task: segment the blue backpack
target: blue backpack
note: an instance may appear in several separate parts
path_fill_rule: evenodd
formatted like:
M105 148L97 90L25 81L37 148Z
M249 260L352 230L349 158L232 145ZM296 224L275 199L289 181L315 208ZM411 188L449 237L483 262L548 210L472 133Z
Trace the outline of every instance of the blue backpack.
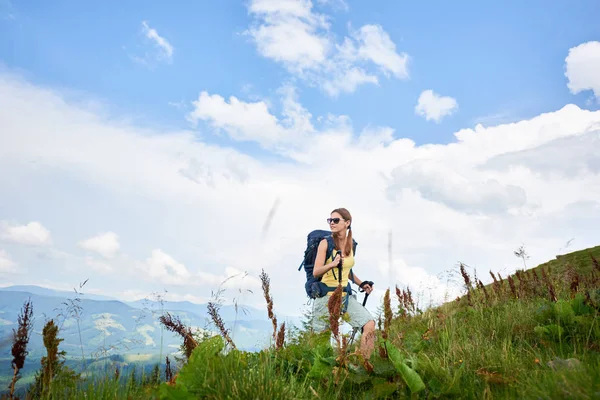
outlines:
M325 258L326 260L331 256L335 246L334 240L331 232L326 230L314 230L307 235L307 246L304 254L304 258L298 269L299 272L304 265L306 276L305 290L308 297L313 299L324 296L329 292L334 291L337 287L330 287L321 282L321 277L316 277L312 274L319 244L323 239L327 240L328 245ZM351 296L352 290L349 281L345 291ZM353 251L356 255L357 242L353 239ZM337 268L335 268L333 273L337 272ZM352 270L349 272L352 274Z

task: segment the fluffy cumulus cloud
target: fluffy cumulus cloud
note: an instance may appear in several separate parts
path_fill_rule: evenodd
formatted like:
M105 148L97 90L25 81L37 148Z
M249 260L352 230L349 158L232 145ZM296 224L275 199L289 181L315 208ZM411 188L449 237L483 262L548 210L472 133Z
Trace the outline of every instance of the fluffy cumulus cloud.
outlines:
M309 83L320 87L324 92L333 97L354 91L362 84L379 84L379 75L401 79L409 78L408 68L409 56L405 53L398 51L394 42L386 31L380 25L365 25L356 30L349 28L349 35L338 42L330 30L331 26L327 15L315 11L311 0L251 0L248 4L248 11L254 18L253 23L245 33L252 39L261 55L280 63L292 74L300 77ZM348 6L343 2L320 1L319 4L335 5L343 8Z
M458 104L455 98L447 96L442 96L436 93L433 90L429 89L423 91L418 98L417 104L415 107L415 114L425 117L426 120L432 120L439 123L443 118L452 114L458 110Z
M170 255L159 249L155 249L147 260L148 272L149 277L154 278L158 278L162 280L167 284L178 284L185 283L191 276L187 268L182 264L178 262Z
M105 232L107 233L102 233L90 238L80 241L79 244L80 247L86 250L97 253L101 255L106 258L113 258L119 249L120 248L119 239L118 235L113 232Z
M51 232L40 223L36 221L27 223L26 225L12 224L6 221L0 221L0 240L26 245L37 246L44 246L52 244Z
M218 131L224 131L228 136L237 141L249 141L257 143L266 149L289 155L292 150L306 143L307 135L313 134L315 130L311 122L311 115L297 100L297 95L294 87L284 86L277 91L281 96L282 118L278 118L271 113L268 106L264 101L246 102L240 100L233 96L227 101L219 95L210 95L204 91L200 93L198 100L192 102L194 107L192 111L187 114L187 119L196 125L201 120Z
M600 41L590 41L571 48L565 60L565 74L568 80L567 86L573 94L576 94L590 89L598 101L600 101Z
M173 298L206 299L221 286L230 298L249 287L248 304L264 307L258 276L263 269L269 274L276 313L299 315L306 303L303 285L304 271L297 272L303 254L307 232L317 228L328 229L325 220L334 207L346 207L353 213L353 232L358 242L356 273L362 279L373 280L377 286L367 306L374 312L386 288L410 286L414 293L421 293L421 302L438 301L456 294L460 287L452 282L458 260L469 264L483 277L489 269L504 274L521 266L513 251L524 242L533 264L553 258L572 237L571 249L597 245L593 231L600 221L600 180L598 155L588 149L600 140L600 112L587 111L571 105L516 123L459 130L453 143L417 146L409 139L397 138L390 127L375 127L355 133L347 116L311 115L301 104L291 86L280 89L279 114L262 102L247 103L235 98L201 92L190 117L229 134L234 140L249 140L266 146L283 157L258 160L231 147L208 144L190 131L150 131L115 122L63 97L58 91L38 87L11 75L0 75L0 172L3 219L26 212L47 223L60 247L79 242L86 232L119 231L118 252L108 236L100 236L93 247L101 258L53 258L43 267L34 256L10 251L12 261L48 281L76 274L89 279L89 288L117 295L167 290ZM300 2L261 2L262 12L287 5L287 14L308 15ZM15 237L15 231L3 226L3 236ZM582 152L578 159L564 148Z

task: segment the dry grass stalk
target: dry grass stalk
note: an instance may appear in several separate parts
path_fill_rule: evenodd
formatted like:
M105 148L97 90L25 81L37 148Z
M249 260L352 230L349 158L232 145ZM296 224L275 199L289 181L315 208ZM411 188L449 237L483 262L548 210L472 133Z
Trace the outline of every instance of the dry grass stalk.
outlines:
M403 291L400 290L397 285L396 285L395 289L397 298L398 298L399 304L399 315L401 318L405 318L407 314L406 308L404 307L403 298Z
M599 271L600 273L600 264L591 253L590 255L592 259L592 262L594 266L598 273Z
M489 272L493 279L493 288L495 293L498 298L501 296L501 287L499 282L496 277L494 273L490 270Z
M277 323L277 319L273 311L273 300L270 294L270 280L268 276L263 269L260 275L260 277L262 284L262 288L263 292L267 305L268 316L271 320L273 325L273 340L276 341L277 329L278 324Z
M542 277L547 288L550 299L555 302L558 300L553 286L550 280L548 275L545 270L546 269L542 269Z
M400 312L400 316L405 317L411 312L415 312L416 308L412 296L412 294L408 286L405 291L403 288L401 292L396 286L396 294L399 300L400 305L401 309Z
M489 298L488 293L485 287L481 281L482 280L478 280L478 284L479 288L483 291L485 298L485 303L488 304L489 304Z
M285 336L285 323L284 321L281 325L277 335L276 345L276 349L278 350L282 348L283 348L284 344Z
M412 294L408 286L407 285L406 293L407 299L407 303L406 303L409 308L413 313L416 311L416 308L415 304L413 300Z
M177 333L182 336L186 359L189 359L194 349L198 345L193 336L190 328L184 325L177 316L173 317L168 311L167 313L159 317L159 320L169 331Z
M472 285L470 277L466 271L465 266L463 263L460 263L460 271L462 276L465 283L465 287L468 289L472 289Z
M382 333L382 338L387 339L389 334L389 330L392 320L393 314L391 308L390 292L389 287L385 293L383 298L384 304L384 329Z
M528 287L527 283L528 281L526 272L522 270L517 270L515 275L518 279L519 284L517 289L518 297L523 298L525 298L528 292ZM516 286L516 281L515 283L515 288Z
M167 382L171 382L173 379L173 373L171 368L171 364L168 356L166 356L165 374L165 378Z
M24 304L21 312L18 316L18 328L16 332L13 328L13 345L11 351L13 358L11 365L13 369L13 377L9 387L9 399L13 399L16 382L20 379L20 370L24 367L25 359L28 354L27 347L29 340L31 331L33 328L33 308L30 298Z
M517 298L519 297L517 293L514 281L512 277L512 276L509 275L508 278L509 285L512 293L515 298Z
M540 293L541 281L538 275L536 270L532 270L533 278L533 284L534 292L535 296L539 296Z
M334 367L335 379L335 384L338 385L340 381L341 375L342 373L348 376L348 368L347 370L348 362L348 354L347 350L348 346L348 339L346 336L342 336L341 348L340 349L339 354L336 360L338 367Z
M460 266L460 272L463 278L467 292L467 298L469 306L472 306L471 294L472 284L470 277L466 271L465 266L461 261Z
M229 335L229 330L225 328L224 323L218 311L220 306L214 305L216 304L210 301L207 306L207 310L213 321L219 330L223 338L235 349L237 348Z
M571 264L568 264L568 265L565 271L565 281L569 283L569 287L571 294L572 299L576 294L580 285L580 279L579 275L575 269Z
M338 285L334 292L330 297L328 301L329 318L330 328L338 344L338 348L340 347L339 328L339 318L341 314L342 292L342 286Z

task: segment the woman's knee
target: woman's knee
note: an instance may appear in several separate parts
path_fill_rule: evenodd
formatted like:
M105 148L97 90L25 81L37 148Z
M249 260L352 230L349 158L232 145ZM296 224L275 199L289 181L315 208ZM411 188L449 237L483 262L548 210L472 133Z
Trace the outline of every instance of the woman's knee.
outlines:
M374 320L369 320L363 327L363 332L367 332L374 331L375 329L375 324Z

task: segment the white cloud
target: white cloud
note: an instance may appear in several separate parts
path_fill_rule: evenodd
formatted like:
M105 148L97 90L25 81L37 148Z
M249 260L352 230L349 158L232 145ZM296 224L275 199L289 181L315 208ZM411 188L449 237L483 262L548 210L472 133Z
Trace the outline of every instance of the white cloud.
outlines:
M193 102L194 110L188 114L188 119L194 123L199 120L210 121L213 127L225 130L233 139L242 141L249 140L256 141L260 143L270 144L278 140L283 133L283 129L279 126L277 118L270 114L266 103L262 102L248 103L241 101L234 96L231 96L228 103L221 95L210 95L203 90L197 100Z
M290 86L284 86L278 90L282 100L282 120L270 113L268 105L264 101L250 102L244 102L232 95L228 102L220 95L209 95L206 91L201 92L198 100L193 102L194 108L187 116L188 120L195 124L201 120L207 122L210 126L224 131L233 139L239 141L253 141L268 149L284 153L295 145L300 145L307 134L314 132L314 128L310 122L311 114L297 102L296 90Z
M115 270L111 265L101 261L99 261L91 257L86 257L85 261L87 265L95 271L102 274L110 274L115 272Z
M568 80L567 86L573 94L588 90L591 90L596 98L600 101L600 42L596 41L592 41L583 43L570 49L568 55L565 59L565 75Z
M419 96L417 105L415 107L415 114L426 117L426 120L432 120L439 123L444 117L453 114L458 108L458 104L455 98L447 96L442 96L436 93L432 90L424 90Z
M160 280L166 283L173 284L184 284L191 276L191 275L185 266L163 251L159 249L153 250L151 256L146 261L149 277Z
M12 225L5 221L0 221L0 240L17 243L25 245L38 246L46 246L52 243L50 232L40 223L36 221L31 222L25 225Z
M113 258L119 249L120 248L119 239L118 235L113 232L108 232L104 233L101 233L93 237L81 241L77 244L82 248L89 251L95 252L101 255L106 258Z
M358 31L351 33L359 46L354 50L355 57L365 60L371 61L380 67L386 75L391 74L401 79L408 78L408 72L407 68L408 58L407 54L398 54L396 50L396 46L390 37L388 33L384 31L382 27L378 25L364 25Z
M567 142L577 150L580 140L591 146L600 131L600 111L592 112L571 105L516 123L460 130L451 144L417 146L407 138L395 138L390 127L372 127L356 136L348 116L312 115L299 103L291 86L281 88L282 105L280 114L269 107L247 107L237 104L244 121L267 121L265 128L282 134L271 139L236 119L240 115L227 111L233 102L207 96L219 106L201 115L207 122L218 121L224 131L246 136L250 140L267 143L289 159L255 159L232 149L205 143L193 133L141 129L86 110L49 89L43 89L5 74L0 77L0 160L0 176L4 215L20 215L29 198L44 198L34 210L40 219L54 221L50 227L61 243L73 243L72 232L97 231L100 226L114 226L124 246L110 264L119 274L119 280L90 269L82 272L107 293L169 291L173 296L206 298L228 277L237 273L239 277L226 282L228 299L246 288L254 288L248 302L264 304L257 277L263 267L270 277L276 312L298 315L306 302L303 286L304 272L297 271L304 249L307 233L316 228L328 229L325 220L331 210L342 205L354 213L353 231L358 242L356 273L362 279L374 280L377 288L367 306L374 312L386 288L418 283L410 278L418 275L421 282L437 284L432 296L443 293L433 276L445 285L441 275L460 260L478 269L482 278L487 270L504 271L520 266L512 251L524 242L531 256L530 265L548 260L573 236L578 249L595 245L592 227L600 223L600 178L593 153L585 153L585 163L557 150ZM64 280L62 258L43 263L7 249L18 266L28 268L38 281ZM275 200L279 199L266 236L261 233ZM550 154L556 158L553 165L539 161ZM393 231L391 258L388 252L388 232ZM380 266L391 263L396 271L391 275ZM69 193L69 204L64 206L64 192ZM48 183L62 190L47 191ZM556 172L561 164L569 174Z
M1 249L0 250L0 273L9 273L14 272L16 267L16 263L12 261L9 255L5 250Z
M309 0L250 0L248 8L249 13L255 18L252 25L245 33L251 37L261 55L280 63L292 74L301 78L310 84L318 86L330 96L335 97L342 93L354 92L359 86L368 83L379 85L379 80L372 66L378 67L385 77L392 75L403 80L409 77L407 66L409 59L407 54L397 52L396 46L386 31L380 25L365 25L357 30L353 30L338 44L334 38L328 16L313 11L313 3ZM346 6L343 2L337 6Z
M349 7L345 0L317 0L317 3L322 6L329 6L333 9L337 11L337 10L348 11Z
M146 21L142 21L142 31L146 37L152 41L158 49L157 59L161 60L165 60L170 63L172 61L174 50L173 46L163 37L159 35L156 29L150 27Z

